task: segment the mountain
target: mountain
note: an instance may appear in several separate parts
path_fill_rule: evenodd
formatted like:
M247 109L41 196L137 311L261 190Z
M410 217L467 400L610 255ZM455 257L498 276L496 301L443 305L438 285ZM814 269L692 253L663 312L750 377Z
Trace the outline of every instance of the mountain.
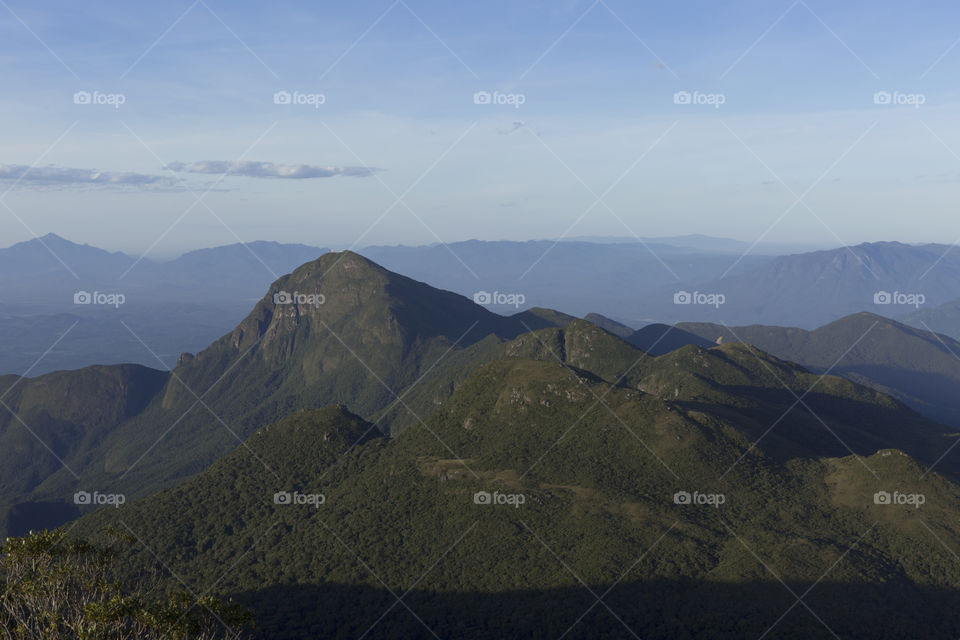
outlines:
M102 289L101 285L114 280L134 263L134 259L120 252L112 253L87 245L75 244L54 234L49 234L42 237L19 243L0 250L0 305L8 311L17 310L35 311L57 305L63 310L73 305L73 293L82 288L83 284L88 283Z
M960 386L960 342L869 313L857 313L811 331L795 328L756 325L729 328L707 323L681 323L672 331L694 335L705 341L748 342L763 351L800 364L815 372L829 372L878 389L896 397L930 418L960 428L960 399L955 392Z
M842 248L779 257L740 273L731 273L724 278L725 268L712 278L695 282L687 281L663 288L655 294L647 294L648 313L662 322L709 322L739 325L750 324L785 325L811 329L856 312L869 311L890 316L904 316L922 307L935 306L956 298L960 293L960 252L950 252L947 245L931 244L916 246L895 242L877 242Z
M329 249L300 244L283 244L276 242L255 241L244 244L235 244L190 251L171 261L149 263L141 277L155 287L168 287L172 290L179 289L196 289L202 283L216 282L221 296L244 297L257 297L271 281L326 253ZM201 277L201 283L196 282Z
M51 233L44 236L15 244L7 248L0 249L0 281L4 287L12 286L17 278L31 278L46 274L57 276L63 279L71 277L71 270L81 277L95 278L104 273L121 273L133 263L133 258L120 252L109 252L86 244L80 245L69 241L55 234Z
M922 328L921 318L928 318L950 336L960 334L951 318L950 303L960 296L960 252L950 252L946 245L909 245L890 241L777 257L716 250L714 239L691 237L686 247L660 243L563 241L499 242L472 241L417 247L369 247L359 252L388 269L472 299L503 316L535 308L550 308L574 318L596 313L624 325L641 327L652 323L707 322L740 325L760 323L814 328L859 311L879 312ZM23 373L32 365L35 374L98 363L134 362L148 366L174 366L180 353L198 351L236 325L275 278L327 252L325 248L261 241L193 251L167 263L145 259L134 266L132 257L74 244L51 234L42 240L79 275L76 279L38 239L1 250L0 326L18 337L0 350L0 372ZM73 297L78 291L123 293L126 302L118 308L101 305L75 305ZM59 334L78 319L81 323L38 362ZM606 324L614 332L625 335L623 327Z
M391 438L342 405L297 413L256 431L241 447L186 483L118 508L102 509L80 519L75 532L92 537L109 525L124 526L140 542L125 559L135 571L158 563L192 588L232 596L254 608L262 637L574 637L743 638L773 632L777 638L842 637L927 637L960 633L956 598L960 569L943 547L960 546L960 529L953 514L960 501L960 488L894 447L902 443L927 460L949 445L941 430L889 397L839 378L819 376L736 343L705 350L691 345L661 357L648 356L591 324L576 320L564 328L544 328L501 345L501 355L475 368L423 422ZM789 411L793 399L778 382L800 388L820 384L801 410Z
M956 340L960 340L960 299L955 299L944 303L936 307L920 309L904 317L902 322L915 327L949 336Z
M169 286L197 288L197 278L208 278L216 280L219 286L229 289L250 288L242 279L252 277L261 281L270 270L284 273L330 250L301 244L283 244L275 242L256 241L244 244L239 243L187 252L174 260L158 261L146 258L131 270L138 259L121 252L110 252L86 244L80 245L52 233L47 235L0 249L0 281L3 287L12 286L10 281L19 278L42 278L47 275L68 279L75 273L81 284L86 280L118 282L126 271L130 268L130 286L156 285L158 281Z
M88 464L95 466L107 464L97 454L100 443L117 425L141 412L161 390L168 379L168 374L136 365L95 366L75 371L57 372L30 379L8 376L0 377L0 464L0 522L6 532L19 534L31 529L57 525L78 515L76 507L59 496L57 500L29 499L29 495L53 475L64 472L71 476Z
M437 287L473 298L492 311L505 315L535 308L550 308L573 317L596 313L626 326L686 322L789 325L812 329L858 311L878 312L922 328L922 319L929 318L928 326L949 335L960 336L950 303L960 296L960 254L943 245L909 245L892 241L775 257L718 250L714 239L691 236L684 247L665 243L561 241L501 242L472 241L417 247L368 247L360 253L385 267ZM133 266L134 258L49 236L0 250L0 328L18 336L0 349L0 372L23 373L32 366L35 373L107 363L133 362L149 366L174 366L180 353L198 351L236 325L275 278L329 251L308 245L254 242L194 251L166 263L146 259ZM77 291L119 293L126 299L120 307L73 304ZM40 361L59 334L79 319L79 324ZM614 332L625 335L623 327L606 324ZM683 245L683 238L664 239ZM50 251L64 258L65 268Z
M259 427L295 411L342 403L390 433L420 423L421 417L446 398L473 367L496 354L502 340L572 318L547 310L530 310L511 317L499 316L457 294L440 290L386 270L355 253L327 253L277 280L238 327L195 355L185 354L171 374L152 370L150 377L163 380L132 413L105 415L89 448L82 441L85 425L68 419L62 428L75 437L65 438L57 455L67 464L63 467L52 454L36 451L29 472L32 481L6 497L12 505L63 501L82 486L138 494L169 485L206 468ZM47 391L44 406L53 406L68 390L45 386L52 373L30 382ZM100 396L76 398L94 413L100 408ZM66 379L88 381L89 373L65 372ZM26 472L18 467L5 471L0 466L0 474ZM9 423L6 429L18 432L18 425Z
M287 413L290 398L316 406L345 401L364 415L371 415L394 400L396 391L404 389L451 350L469 347L489 336L512 337L526 330L522 321L493 314L470 300L388 271L355 253L328 253L276 281L249 315L235 329L175 371L182 382L170 387L164 402L175 405L177 397L190 397L182 388L206 388L221 381L213 403L222 403L228 415L236 415L238 405L253 407L269 420ZM533 313L522 316L535 329L550 323ZM249 389L259 389L258 397L250 398Z

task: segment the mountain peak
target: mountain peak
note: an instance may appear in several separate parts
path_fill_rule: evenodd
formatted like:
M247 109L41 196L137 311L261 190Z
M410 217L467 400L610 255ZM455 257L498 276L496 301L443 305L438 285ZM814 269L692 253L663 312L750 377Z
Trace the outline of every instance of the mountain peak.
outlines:
M72 247L89 246L87 245L80 245L51 232L41 236L37 236L28 240L23 241L16 243L8 248L31 248L35 247L40 248L44 246L51 248L64 247Z
M31 275L47 269L61 270L64 264L68 264L82 277L101 269L121 273L134 259L120 252L111 252L86 244L78 244L53 233L47 233L0 250L0 260L3 264L4 276L19 272Z
M408 385L450 351L465 349L485 340L481 350L491 348L500 339L511 339L527 330L520 318L499 316L459 294L441 290L390 271L351 251L324 254L276 280L247 317L232 331L177 369L188 385L205 386L227 375L232 387L264 389L263 417L273 419L289 412L289 397L308 397L308 407L345 401L362 416L371 416L394 399L390 390ZM172 385L164 399L164 407L188 400L179 385ZM538 327L549 323L541 318Z
M36 238L44 242L50 243L51 242L71 244L76 244L52 232L50 232L41 237Z
M330 252L319 257L315 262L321 265L327 270L332 270L338 267L346 271L357 270L370 270L371 272L386 273L390 273L378 264L356 252L349 250L344 250L337 252Z
M372 424L353 413L344 405L338 404L310 410L305 409L292 413L278 422L260 428L249 440L251 446L266 455L280 451L308 451L313 452L319 447L325 447L341 453L356 445L378 437L382 437L383 433Z
M381 284L385 284L390 273L385 269L361 255L351 251L347 250L339 252L328 252L311 261L306 263L295 269L292 273L277 280L271 288L270 292L275 293L275 287L290 287L294 286L309 287L319 287L324 280L356 280L373 279Z

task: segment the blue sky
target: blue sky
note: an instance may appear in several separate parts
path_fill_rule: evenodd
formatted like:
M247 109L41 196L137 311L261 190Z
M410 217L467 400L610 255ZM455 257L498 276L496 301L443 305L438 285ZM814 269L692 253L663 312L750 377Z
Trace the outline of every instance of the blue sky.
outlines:
M0 48L4 89L0 97L0 236L3 246L49 232L107 248L166 255L196 247L263 239L333 246L592 235L649 236L703 233L753 241L827 243L885 240L954 242L960 234L954 213L960 169L958 8L950 2L887 3L827 2L634 3L621 0L458 3L414 0L347 3L303 2L32 3L5 0L0 5ZM287 92L305 104L275 104L277 92ZM100 104L75 104L77 92Z

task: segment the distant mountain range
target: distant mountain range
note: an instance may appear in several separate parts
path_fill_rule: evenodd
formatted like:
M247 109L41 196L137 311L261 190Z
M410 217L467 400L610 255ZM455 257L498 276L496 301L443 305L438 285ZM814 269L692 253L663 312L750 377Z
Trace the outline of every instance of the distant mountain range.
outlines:
M652 312L662 320L720 322L730 324L764 324L794 326L811 329L860 311L869 311L889 317L904 317L920 309L935 307L960 297L960 252L951 252L948 245L913 246L894 242L883 242L776 258L768 263L744 272L700 283L682 300L688 304L675 304L670 290L663 290L659 303L654 300ZM720 293L723 301L713 305L708 297L698 305L694 293L705 295Z
M118 252L112 253L87 245L78 245L53 234L0 249L0 307L8 310L25 308L39 311L62 308L64 296L68 304L73 304L73 294L78 290L119 291L126 294L130 304L150 304L154 301L177 301L187 305L210 299L214 304L234 300L239 296L254 297L264 286L255 287L255 282L270 282L308 260L314 259L329 250L303 245L256 242L191 251L174 260L161 262L146 258L140 259Z
M503 242L474 241L421 247L368 247L359 253L393 271L476 300L498 314L507 315L535 307L556 309L576 318L596 313L623 327L640 328L652 323L709 322L739 326L753 324L792 326L810 330L857 312L868 311L960 339L960 252L950 252L948 246L875 243L778 257L725 252L735 241L694 236L667 239L688 244L565 241ZM270 282L326 252L326 248L261 242L193 251L167 263L142 260L49 236L0 250L0 330L12 337L0 347L0 372L36 374L88 365L128 362L172 368L181 352L198 351L235 325ZM123 294L123 305L74 305L73 296L80 291Z
M941 332L960 338L960 315L957 311L960 294L960 252L951 252L949 245L909 245L890 241L776 257L731 255L662 245L633 243L603 244L570 241L554 245L548 242L514 243L472 242L430 247L371 247L361 252L379 263L437 286L468 295L479 290L522 293L528 304L555 308L578 317L594 312L634 328L655 322L671 324L685 321L796 326L809 330L862 310L919 324L919 311L932 314ZM944 304L942 312L930 311Z
M709 280L733 265L736 256L710 251L706 252L663 244L531 241L527 242L500 242L468 241L428 247L368 247L357 252L385 267L421 280L434 286L470 296L479 291L523 294L526 305L554 308L579 317L594 311L635 326L658 318L648 314L649 301L657 299L661 289L683 282L699 282ZM746 256L732 269L735 274L769 262L771 256ZM510 304L497 304L494 299L491 308L499 312L510 313Z
M41 373L96 364L135 362L150 366L173 366L181 352L201 349L236 324L271 281L326 252L324 248L263 242L227 246L190 252L172 261L157 262L76 244L52 234L0 250L0 332L9 337L0 344L0 373ZM123 295L123 304L75 304L74 296L80 292Z
M761 242L754 243L733 239L709 236L701 234L688 234L686 235L639 238L618 236L574 236L563 238L563 242L589 242L602 244L633 243L644 243L656 245L666 245L691 250L706 252L730 253L741 255L749 252L756 255L782 255L821 250L834 247L808 243L797 243L793 244Z

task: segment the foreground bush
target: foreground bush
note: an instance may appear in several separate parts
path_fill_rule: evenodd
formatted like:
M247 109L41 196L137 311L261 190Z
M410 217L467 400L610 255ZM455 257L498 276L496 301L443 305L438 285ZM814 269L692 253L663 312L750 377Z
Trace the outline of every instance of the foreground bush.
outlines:
M67 538L63 530L37 532L21 538L9 538L0 545L0 636L1 640L39 639L124 640L241 638L251 622L251 615L235 603L225 603L213 596L160 591L159 572L147 570L140 580L122 582L116 579L116 553L119 546L133 541L116 534L110 544L101 546L82 539Z

